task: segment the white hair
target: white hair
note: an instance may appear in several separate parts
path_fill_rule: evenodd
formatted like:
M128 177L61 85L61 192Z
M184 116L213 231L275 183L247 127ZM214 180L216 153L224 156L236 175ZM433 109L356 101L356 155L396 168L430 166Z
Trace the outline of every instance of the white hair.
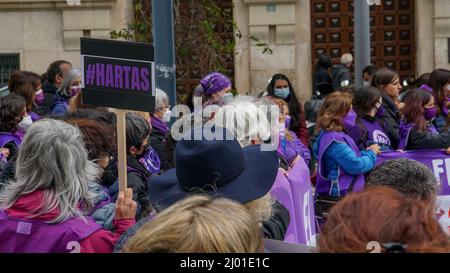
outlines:
M352 64L353 60L353 56L349 53L346 53L341 56L341 64L347 65L347 66Z
M90 212L94 206L94 194L88 190L89 186L96 181L101 171L97 164L88 160L88 154L83 141L82 136L78 128L61 121L49 119L44 119L32 124L27 132L19 150L16 166L15 181L11 181L0 194L0 207L4 209L12 206L20 197L40 190L45 192L41 207L37 211L32 211L33 217L47 213L59 207L59 215L47 223L59 223L73 217L82 217Z
M81 77L81 70L75 68L73 69L72 69L65 75L60 87L57 91L66 96L70 96L69 95L68 91L74 82Z
M167 94L162 90L158 88L156 88L155 105L155 109L158 110L162 108L167 107L168 104L169 106L169 99Z
M266 140L270 138L270 124L267 118L267 114L262 110L257 107L254 103L255 99L253 97L245 96L238 96L229 103L219 109L219 110L214 117L214 125L225 128L229 130L241 145L243 148L252 144L252 140L256 140L258 139L262 141Z

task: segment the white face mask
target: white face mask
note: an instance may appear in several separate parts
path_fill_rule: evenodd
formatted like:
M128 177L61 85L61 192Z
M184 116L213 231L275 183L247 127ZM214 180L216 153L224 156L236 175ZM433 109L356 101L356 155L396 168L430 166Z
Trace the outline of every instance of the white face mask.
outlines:
M27 115L27 116L23 118L21 122L18 124L20 128L21 128L26 132L32 124L33 122L31 116Z
M169 110L167 110L164 114L162 120L166 123L170 122L172 112Z
M226 103L231 102L229 101L233 100L234 97L232 93L230 92L225 94L222 96L223 101Z
M364 81L363 84L363 86L370 86L371 84L371 82L369 81Z

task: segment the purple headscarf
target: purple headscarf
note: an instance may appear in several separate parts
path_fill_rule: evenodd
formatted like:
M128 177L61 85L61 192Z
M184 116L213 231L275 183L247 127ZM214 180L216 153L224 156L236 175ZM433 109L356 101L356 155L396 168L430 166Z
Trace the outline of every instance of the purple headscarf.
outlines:
M423 84L423 85L419 87L419 88L429 92L432 93L433 93L433 91L432 87L431 87L427 84Z
M213 72L208 75L201 80L200 82L203 88L205 94L211 95L212 94L222 91L222 90L227 88L231 88L232 85L230 79L229 79L225 76L222 74L217 72Z

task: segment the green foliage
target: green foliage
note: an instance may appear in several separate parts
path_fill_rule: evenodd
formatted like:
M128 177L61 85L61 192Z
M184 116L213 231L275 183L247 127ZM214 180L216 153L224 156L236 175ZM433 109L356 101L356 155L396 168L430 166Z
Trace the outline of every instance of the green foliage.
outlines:
M234 73L234 60L236 40L244 38L233 19L232 6L232 0L227 1L223 0L174 0L174 23L178 95L182 98L197 84L199 79L212 71L218 71L233 79ZM134 0L134 22L121 30L115 30L110 33L112 39L132 40L142 42L152 42L151 1L147 0ZM273 54L272 50L267 43L262 43L255 37L247 37L262 49L262 54Z

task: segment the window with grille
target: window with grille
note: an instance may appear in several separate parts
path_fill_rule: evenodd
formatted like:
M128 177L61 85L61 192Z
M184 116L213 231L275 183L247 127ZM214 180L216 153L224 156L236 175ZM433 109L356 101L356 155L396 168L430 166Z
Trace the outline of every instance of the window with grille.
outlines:
M19 54L0 54L0 88L7 86L9 77L14 70L16 70L20 69L20 63Z

